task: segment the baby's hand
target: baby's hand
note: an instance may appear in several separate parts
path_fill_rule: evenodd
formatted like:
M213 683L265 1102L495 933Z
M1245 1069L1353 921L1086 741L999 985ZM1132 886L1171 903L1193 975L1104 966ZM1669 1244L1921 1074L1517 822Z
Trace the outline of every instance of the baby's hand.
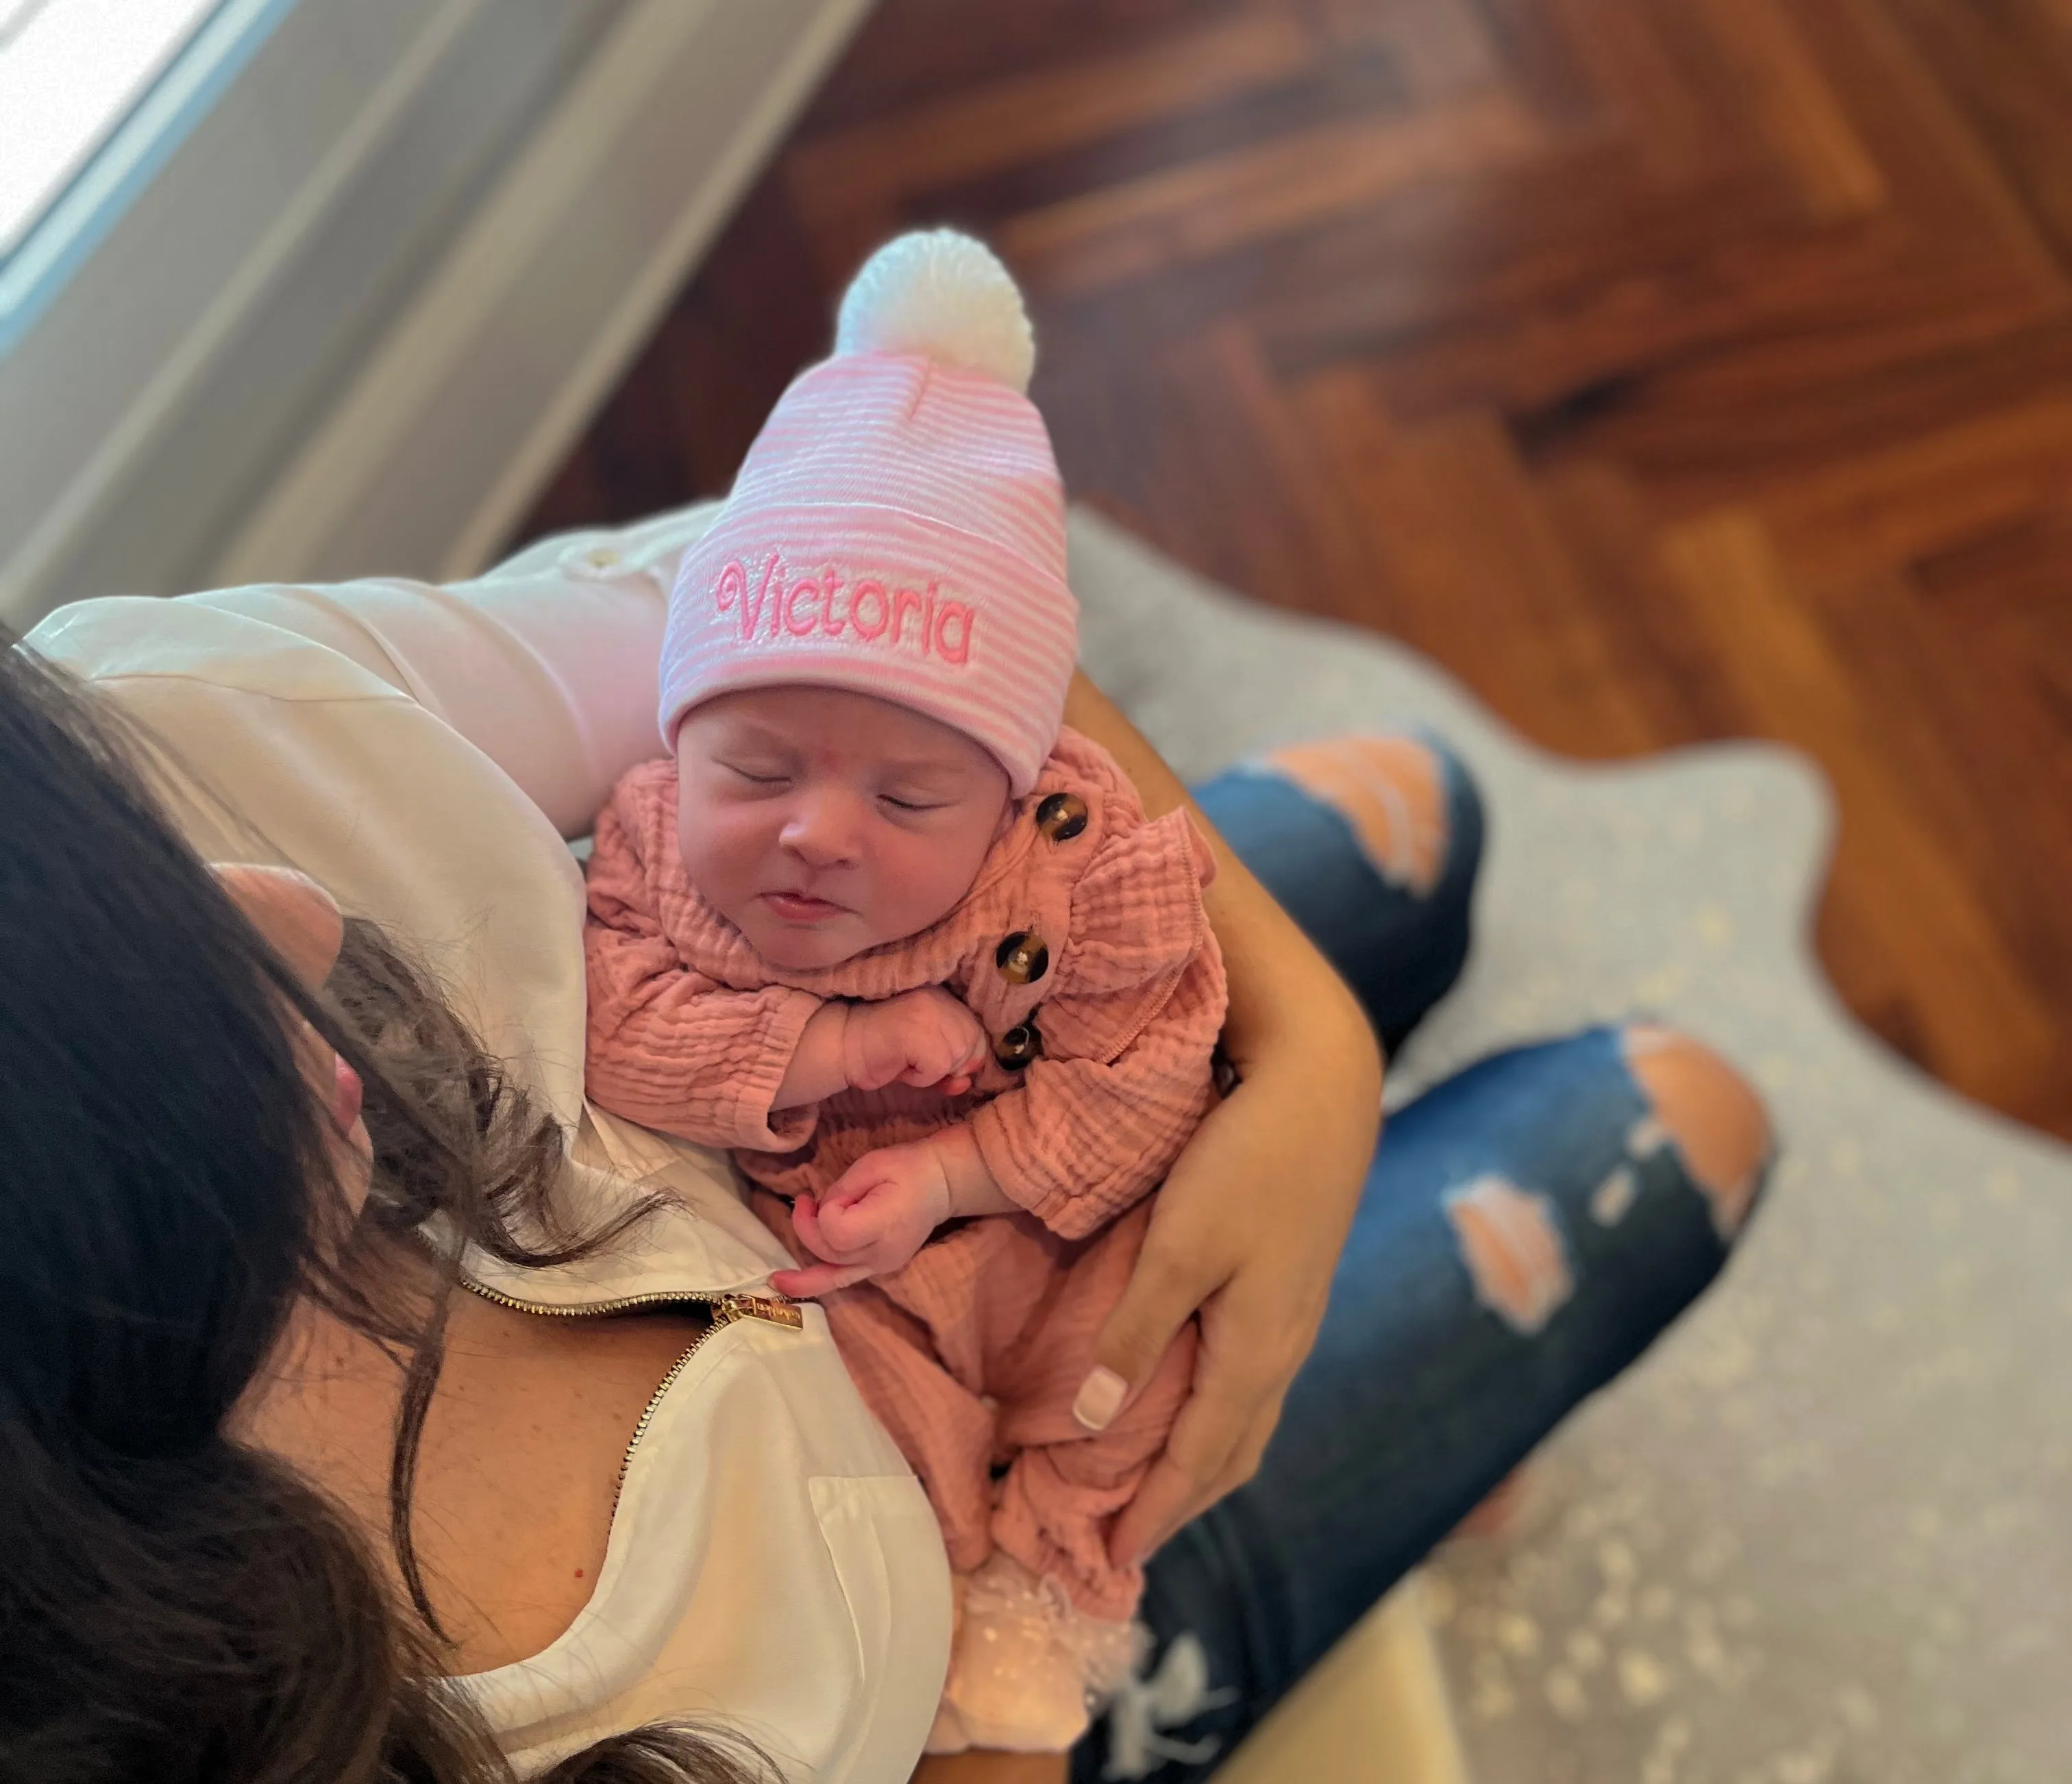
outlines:
M896 1083L918 1087L936 1087L949 1095L968 1091L986 1058L985 1034L968 1007L939 988L925 987L880 1001L850 1005L843 1037L843 1067L851 1087L874 1091Z
M793 1227L802 1243L822 1263L772 1274L771 1285L783 1295L807 1298L845 1287L866 1276L894 1271L906 1263L951 1213L951 1188L944 1165L935 1148L924 1141L873 1151L858 1160L817 1199L801 1195L793 1204Z

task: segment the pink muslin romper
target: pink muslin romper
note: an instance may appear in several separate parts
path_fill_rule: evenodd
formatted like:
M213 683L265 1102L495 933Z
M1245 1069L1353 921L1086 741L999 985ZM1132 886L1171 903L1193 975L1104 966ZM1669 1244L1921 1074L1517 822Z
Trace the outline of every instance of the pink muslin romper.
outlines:
M928 930L823 969L775 969L691 886L679 857L675 764L656 760L627 775L599 819L588 882L589 1095L613 1112L695 1141L734 1147L764 1220L797 1252L785 1198L824 1188L863 1153L968 1120L993 1176L1026 1213L949 1223L902 1268L827 1297L829 1324L861 1391L921 1477L940 1519L953 1568L968 1574L997 1546L1035 1574L1056 1578L1087 1614L1125 1618L1141 1592L1141 1569L1116 1570L1105 1552L1106 1527L1158 1453L1190 1381L1194 1334L1186 1330L1149 1387L1100 1434L1087 1433L1070 1412L1100 1326L1121 1293L1142 1243L1153 1190L1211 1104L1213 1054L1226 1007L1225 976L1200 896L1212 859L1184 812L1150 820L1111 755L1067 730L959 906ZM993 1058L971 1094L953 1099L898 1086L773 1112L770 1105L808 1017L829 997L873 1000L933 984L965 1001L993 1039Z

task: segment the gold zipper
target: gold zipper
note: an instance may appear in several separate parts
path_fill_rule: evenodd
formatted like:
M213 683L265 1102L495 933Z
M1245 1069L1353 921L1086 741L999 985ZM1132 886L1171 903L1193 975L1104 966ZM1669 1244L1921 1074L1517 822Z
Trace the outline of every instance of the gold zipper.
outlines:
M756 1317L796 1330L804 1327L797 1304L779 1297L761 1297L728 1292L678 1290L652 1293L573 1306L522 1301L479 1283L464 1274L457 1276L459 1285L481 1298L515 1310L543 1317L582 1317L609 1316L645 1308L688 1304L717 1307L730 1303L739 1303L739 1310L731 1317Z
M703 1344L717 1331L746 1318L794 1330L804 1330L803 1313L799 1305L781 1297L696 1291L654 1293L575 1307L528 1302L486 1287L463 1274L456 1276L461 1286L490 1302L528 1314L569 1318L610 1316L644 1307L691 1304L707 1307L710 1323L676 1359L645 1405L621 1460L615 1486L614 1515L635 1453L663 1399Z
M664 1398L702 1345L717 1332L743 1319L754 1319L794 1330L803 1330L803 1313L796 1304L781 1299L729 1293L710 1298L710 1323L677 1358L645 1405L622 1457L615 1482L613 1509L615 1514L634 1455Z

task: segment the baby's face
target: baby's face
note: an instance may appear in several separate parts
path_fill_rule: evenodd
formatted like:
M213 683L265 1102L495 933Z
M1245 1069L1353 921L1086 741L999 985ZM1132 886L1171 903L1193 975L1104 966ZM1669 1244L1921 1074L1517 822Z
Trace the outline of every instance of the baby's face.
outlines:
M984 746L962 733L902 706L853 692L794 686L731 693L692 709L677 733L680 845L685 869L699 890L775 966L797 969L832 965L873 947L913 935L946 915L965 895L1007 817L1009 783L1004 769Z

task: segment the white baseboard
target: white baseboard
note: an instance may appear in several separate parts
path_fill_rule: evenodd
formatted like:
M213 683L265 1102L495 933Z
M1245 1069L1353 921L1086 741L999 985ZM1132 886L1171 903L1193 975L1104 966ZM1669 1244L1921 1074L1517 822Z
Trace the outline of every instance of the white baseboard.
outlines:
M483 203L333 407L265 491L212 565L214 582L323 581L378 573L455 578L479 569L518 520L614 383L868 7L870 0L643 0L632 7Z

